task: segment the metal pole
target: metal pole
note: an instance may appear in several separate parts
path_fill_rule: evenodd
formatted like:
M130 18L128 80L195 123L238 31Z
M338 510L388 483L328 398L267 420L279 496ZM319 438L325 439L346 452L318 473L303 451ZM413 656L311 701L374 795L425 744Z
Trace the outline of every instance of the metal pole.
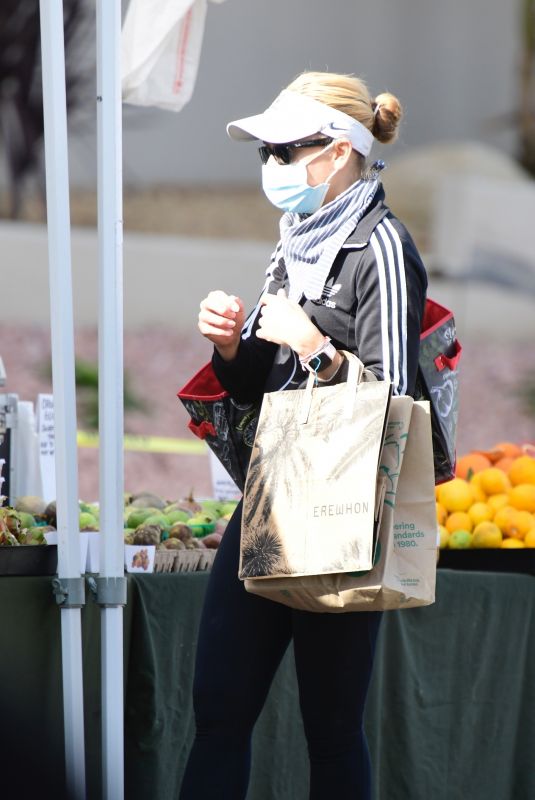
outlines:
M55 413L55 457L57 493L58 577L52 582L56 599L61 606L62 658L66 777L68 792L75 798L85 798L84 723L81 629L81 608L85 601L84 583L80 575L80 552L76 431L76 420L70 226L66 97L63 10L62 0L40 0L46 178L53 388Z
M122 256L122 112L120 70L121 0L96 0L97 26L98 221L99 237L99 416L100 438L100 575L97 581L97 601L101 606L103 779L103 800L121 800L124 796L124 712L123 689L123 606L126 601L126 580L124 575L123 506L123 291Z

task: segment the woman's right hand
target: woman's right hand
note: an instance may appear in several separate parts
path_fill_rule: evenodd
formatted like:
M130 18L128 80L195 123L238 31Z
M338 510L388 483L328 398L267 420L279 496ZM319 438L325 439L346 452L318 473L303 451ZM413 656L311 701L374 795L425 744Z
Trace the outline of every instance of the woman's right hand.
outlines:
M232 360L236 355L239 344L241 332L245 319L244 306L242 300L236 296L227 294L220 290L210 292L206 298L201 301L198 325L201 334L212 342L224 360Z

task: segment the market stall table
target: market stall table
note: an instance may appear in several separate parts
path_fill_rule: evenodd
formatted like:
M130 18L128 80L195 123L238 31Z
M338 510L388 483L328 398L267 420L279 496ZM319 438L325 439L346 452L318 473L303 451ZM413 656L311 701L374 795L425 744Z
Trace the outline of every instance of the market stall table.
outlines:
M438 575L437 604L426 608L384 613L375 670L368 702L366 722L375 775L375 800L451 800L457 798L504 800L531 800L535 795L535 774L532 748L535 735L535 585L532 575L441 570ZM204 573L130 575L125 613L125 719L126 797L130 800L170 800L176 798L193 731L191 686L197 628L208 575ZM53 600L50 577L4 577L0 579L0 606L2 610L0 676L3 744L17 732L17 752L22 753L25 766L47 763L56 775L63 773L63 743L59 611ZM255 732L252 775L248 800L299 800L307 798L307 762L291 653L286 654ZM99 798L101 775L99 608L89 601L83 612L83 636L88 800ZM20 758L10 762L15 770Z

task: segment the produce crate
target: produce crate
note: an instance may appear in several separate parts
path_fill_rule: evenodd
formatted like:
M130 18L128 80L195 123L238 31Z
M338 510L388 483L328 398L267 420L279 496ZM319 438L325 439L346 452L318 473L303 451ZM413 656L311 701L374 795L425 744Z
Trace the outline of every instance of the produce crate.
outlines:
M57 545L21 545L17 546L0 546L0 576L52 576L56 574L58 560Z
M480 548L476 549L441 550L437 567L439 568L479 571L521 573L535 575L535 548L510 549L494 548Z
M154 571L159 573L168 572L180 572L203 571L211 568L217 550L204 549L184 550L162 550L156 550L155 556Z

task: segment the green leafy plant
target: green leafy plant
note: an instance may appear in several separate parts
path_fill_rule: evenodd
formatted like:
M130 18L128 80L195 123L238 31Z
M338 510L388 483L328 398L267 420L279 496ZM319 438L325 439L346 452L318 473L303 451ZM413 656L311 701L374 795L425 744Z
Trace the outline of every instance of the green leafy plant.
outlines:
M98 396L99 380L98 367L96 363L80 359L75 359L75 379L77 403L77 410L79 425L87 430L98 430L99 418L99 401ZM128 374L125 369L123 373L123 406L125 412L134 411L149 412L147 405L137 394L133 388ZM46 371L48 378L52 376L51 364L49 364Z

